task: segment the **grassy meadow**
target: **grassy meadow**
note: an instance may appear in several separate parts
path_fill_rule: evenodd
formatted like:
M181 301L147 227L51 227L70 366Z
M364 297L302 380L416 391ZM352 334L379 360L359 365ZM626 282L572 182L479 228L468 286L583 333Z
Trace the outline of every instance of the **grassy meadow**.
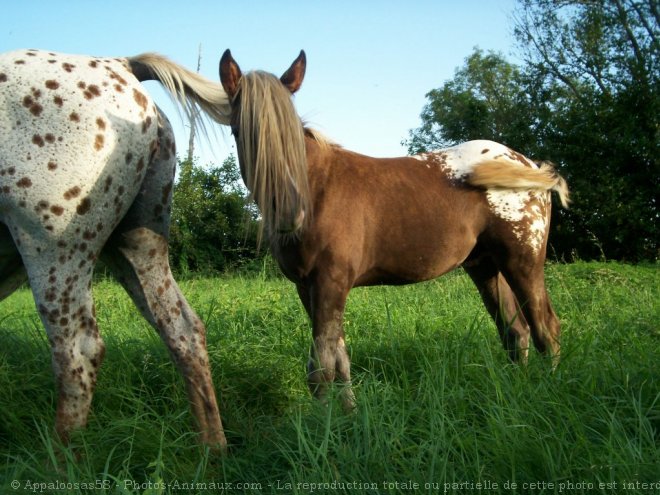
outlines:
M87 430L74 437L73 448L60 447L53 434L55 391L47 341L29 292L23 289L0 304L0 493L475 493L660 493L660 271L657 265L635 266L612 263L548 264L546 281L563 329L562 362L556 373L532 350L527 368L509 364L492 324L469 278L461 270L429 283L410 286L355 289L348 300L346 329L358 406L353 414L343 414L337 400L323 406L310 399L304 377L311 331L292 283L269 276L231 276L183 281L181 288L207 325L209 351L224 424L231 447L228 456L221 456L197 446L183 384L160 341L116 283L103 280L95 285L98 324L107 346Z

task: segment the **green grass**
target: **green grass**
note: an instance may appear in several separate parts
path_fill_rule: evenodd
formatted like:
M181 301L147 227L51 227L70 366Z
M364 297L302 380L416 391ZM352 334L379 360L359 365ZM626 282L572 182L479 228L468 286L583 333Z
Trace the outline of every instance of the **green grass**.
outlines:
M304 373L310 341L309 326L292 284L281 279L232 277L185 281L182 289L207 325L211 365L231 450L224 458L197 446L184 388L162 344L117 285L105 280L95 286L98 322L107 347L87 430L74 437L72 449L60 447L53 434L55 395L48 345L28 290L19 291L0 304L0 493L212 493L213 486L240 493L413 493L531 493L659 493L660 472L660 272L657 265L636 266L608 263L548 265L546 281L563 329L562 364L554 374L533 350L527 368L510 365L472 284L461 271L417 286L356 289L350 295L346 316L347 341L351 353L358 406L354 414L342 414L337 400L321 406L308 396Z

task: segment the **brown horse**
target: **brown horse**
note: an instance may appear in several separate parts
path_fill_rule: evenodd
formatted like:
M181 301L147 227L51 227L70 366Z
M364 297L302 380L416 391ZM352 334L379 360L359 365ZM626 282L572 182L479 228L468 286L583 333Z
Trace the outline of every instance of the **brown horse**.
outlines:
M567 184L548 163L536 164L515 151L491 141L473 141L433 153L409 157L377 159L345 150L303 126L290 98L301 86L307 62L303 51L281 78L259 71L243 74L227 49L220 62L220 80L232 103L231 123L243 177L263 215L263 227L274 256L286 276L296 284L300 298L313 324L313 342L308 370L308 382L314 395L322 397L336 376L345 384L343 399L346 406L354 404L350 384L350 362L344 342L343 315L348 294L352 287L380 284L406 284L432 279L462 266L475 282L487 309L496 322L504 347L513 361L526 360L530 332L537 349L558 359L560 326L545 288L544 269L551 205L550 191L556 190L564 207L568 202Z

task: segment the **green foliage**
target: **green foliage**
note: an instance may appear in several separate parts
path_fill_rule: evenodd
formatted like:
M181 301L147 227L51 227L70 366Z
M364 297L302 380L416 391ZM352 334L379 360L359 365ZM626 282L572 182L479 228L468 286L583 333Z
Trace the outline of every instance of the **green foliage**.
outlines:
M178 179L174 187L170 236L170 255L172 268L178 272L216 273L245 264L257 257L256 240L256 227L257 215L253 206L248 202L247 195L241 184L241 179L235 159L232 154L220 167L205 168L186 161L180 164Z
M476 138L494 139L533 157L555 161L569 182L574 201L570 210L555 213L550 243L559 257L606 258L632 260L655 259L659 256L660 214L657 201L660 172L660 125L659 14L655 1L614 0L610 2L573 0L520 0L515 29L524 63L520 68L505 61L501 56L476 50L451 80L428 94L429 101L422 113L422 126L412 131L408 143L410 153Z
M658 258L660 237L658 191L660 136L660 46L658 38L660 28L657 3L653 0L614 0L610 2L565 1L559 4L548 0L522 0L516 32L525 59L528 76L544 94L555 96L544 104L551 110L544 125L546 155L566 166L565 173L574 192L574 207L564 216L563 235L583 256L635 260Z
M656 483L660 461L660 377L656 371L660 355L660 272L657 265L635 266L611 263L577 263L547 267L547 285L563 326L562 362L554 374L533 349L527 369L509 364L493 326L469 277L458 271L432 282L402 287L377 287L352 290L347 306L346 329L358 405L354 414L342 414L337 400L322 406L310 398L305 381L305 366L312 333L293 284L280 279L228 277L182 281L181 288L206 323L210 363L231 448L226 458L197 447L184 385L157 334L138 315L129 298L116 283L105 281L95 287L98 323L106 343L106 357L99 376L88 428L74 438L74 449L62 448L53 435L55 389L47 341L28 290L20 290L0 307L0 493L30 492L79 494L216 493L211 483L227 483L224 490L242 493L311 493L311 483L317 483L314 493L498 493L647 494L658 490L640 487L642 483ZM492 489L447 488L444 483L489 482ZM36 484L58 482L66 488L40 490ZM96 483L96 489L75 489L74 483ZM417 491L401 487L404 482L420 484Z
M505 60L501 55L492 52L486 53L477 48L465 61L465 66L456 70L455 77L440 88L432 90L426 95L429 101L422 111L420 128L410 132L410 138L406 143L411 154L450 146L458 142L473 139L488 139L511 145L515 143L525 144L532 140L531 131L529 124L529 104L526 94L520 91L522 76L518 68Z

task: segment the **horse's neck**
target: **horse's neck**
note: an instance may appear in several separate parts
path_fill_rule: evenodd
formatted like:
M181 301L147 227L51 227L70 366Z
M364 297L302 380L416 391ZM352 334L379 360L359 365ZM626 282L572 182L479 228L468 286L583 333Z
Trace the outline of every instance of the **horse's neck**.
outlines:
M329 174L330 170L335 164L335 160L332 159L332 154L337 151L325 143L321 143L314 137L308 135L305 137L306 153L310 186L319 181L323 181L325 177Z

